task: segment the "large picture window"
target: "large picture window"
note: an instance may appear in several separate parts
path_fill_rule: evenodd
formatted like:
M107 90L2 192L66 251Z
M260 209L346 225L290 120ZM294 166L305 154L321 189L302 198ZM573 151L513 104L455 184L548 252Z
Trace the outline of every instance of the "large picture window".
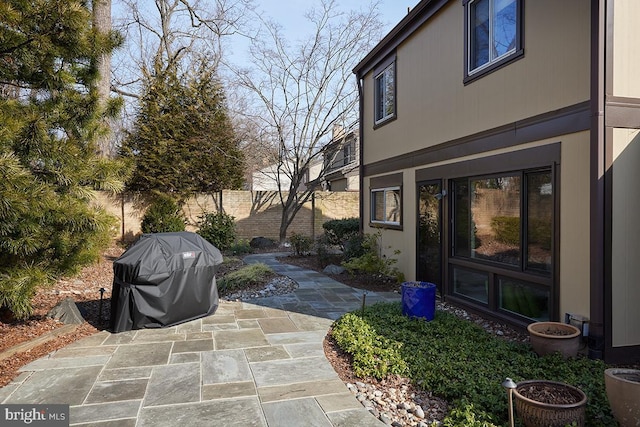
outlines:
M554 202L552 174L551 170L534 170L487 176L461 178L452 180L452 240L451 255L454 262L457 258L467 266L475 265L479 272L472 272L468 268L454 265L452 271L452 293L483 303L492 304L490 295L494 295L495 303L499 309L537 320L548 318L550 311L550 291L548 284L552 274L552 255Z
M469 0L465 3L466 39L466 64L465 76L470 78L485 71L489 71L523 54L521 41L522 27L521 11L522 7L522 0Z

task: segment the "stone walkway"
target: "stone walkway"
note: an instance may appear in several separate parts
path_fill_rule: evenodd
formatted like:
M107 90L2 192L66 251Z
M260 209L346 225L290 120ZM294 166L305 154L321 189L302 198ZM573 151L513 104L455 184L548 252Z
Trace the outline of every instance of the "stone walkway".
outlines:
M316 272L278 263L275 258L279 254L259 254L244 258L248 262L262 262L298 282L299 288L294 293L242 302L220 301L220 306L214 315L165 329L142 330L112 334L104 331L70 345L23 367L22 373L14 382L0 389L0 403L70 404L70 425L110 427L114 426L193 427L200 426L339 427L384 426L358 403L337 375L324 355L322 342L332 322L345 312L361 307L363 291L348 287ZM380 301L398 301L400 294L367 292L367 305Z

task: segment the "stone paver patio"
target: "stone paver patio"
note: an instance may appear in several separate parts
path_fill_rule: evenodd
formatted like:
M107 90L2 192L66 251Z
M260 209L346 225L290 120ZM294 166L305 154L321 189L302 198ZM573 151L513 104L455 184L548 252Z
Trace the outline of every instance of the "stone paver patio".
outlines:
M142 330L112 334L104 331L70 345L23 367L21 375L10 384L0 389L0 403L69 404L71 426L155 426L198 426L339 427L384 426L358 403L339 378L324 355L322 342L332 322L345 312L361 307L363 291L348 287L316 272L278 263L273 253L247 256L246 262L265 262L276 271L297 281L300 287L293 293L243 302L220 301L220 306L214 315L165 329ZM398 301L400 294L367 292L367 305L380 301Z

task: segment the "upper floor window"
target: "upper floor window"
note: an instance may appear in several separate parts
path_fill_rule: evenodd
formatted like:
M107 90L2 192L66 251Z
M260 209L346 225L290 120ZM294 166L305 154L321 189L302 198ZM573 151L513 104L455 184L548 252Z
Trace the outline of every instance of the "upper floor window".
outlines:
M523 55L522 44L522 0L465 0L466 40L466 58L465 82L491 71Z
M396 81L395 76L396 72L395 65L395 57L390 61L388 60L384 62L381 69L376 71L374 75L375 95L374 93L375 105L375 126L396 117Z

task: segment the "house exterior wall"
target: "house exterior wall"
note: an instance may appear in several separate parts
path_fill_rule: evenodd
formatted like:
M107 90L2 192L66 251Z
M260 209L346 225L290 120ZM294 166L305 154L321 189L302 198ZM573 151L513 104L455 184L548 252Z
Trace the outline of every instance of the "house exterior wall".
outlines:
M640 98L640 53L640 26L638 26L638 18L640 15L640 3L636 0L616 0L613 4L613 22L615 23L613 30L613 95L621 97Z
M365 99L362 121L365 134L364 164L372 163L506 124L588 100L590 96L590 7L582 0L538 0L526 2L524 17L524 57L465 86L463 80L464 13L461 2L450 2L397 49L397 119L373 131L373 72L369 73L364 80L363 90Z
M638 307L640 303L640 287L638 283L640 276L640 223L637 216L640 211L640 194L637 189L640 178L640 129L613 129L612 202L612 278L611 282L612 302L612 347L640 345L640 311Z

